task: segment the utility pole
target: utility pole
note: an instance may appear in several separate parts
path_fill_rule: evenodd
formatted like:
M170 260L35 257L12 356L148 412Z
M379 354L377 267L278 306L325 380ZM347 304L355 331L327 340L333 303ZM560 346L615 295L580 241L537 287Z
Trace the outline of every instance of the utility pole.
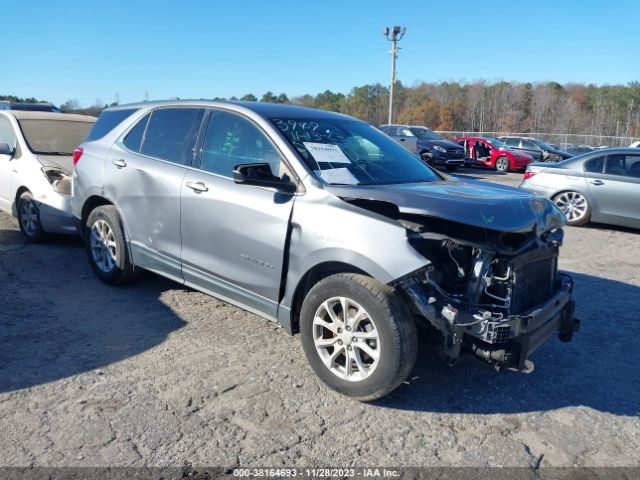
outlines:
M393 119L393 101L394 87L396 80L396 66L397 54L400 49L397 45L397 42L401 40L406 32L406 27L394 26L391 28L387 27L383 28L383 34L388 40L392 42L392 48L389 52L391 56L391 80L390 85L389 106L388 123L392 125Z

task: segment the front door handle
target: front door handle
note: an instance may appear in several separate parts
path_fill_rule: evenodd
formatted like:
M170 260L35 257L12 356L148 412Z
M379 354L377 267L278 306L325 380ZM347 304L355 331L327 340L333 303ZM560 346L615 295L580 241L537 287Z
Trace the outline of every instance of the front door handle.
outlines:
M207 192L209 190L204 183L200 182L186 182L185 185L193 190L197 193Z
M591 182L593 185L604 185L604 182L600 180L595 180Z
M402 138L398 139L402 142L406 141L406 139Z
M127 166L127 163L122 159L116 159L112 160L112 162L118 169L123 168Z

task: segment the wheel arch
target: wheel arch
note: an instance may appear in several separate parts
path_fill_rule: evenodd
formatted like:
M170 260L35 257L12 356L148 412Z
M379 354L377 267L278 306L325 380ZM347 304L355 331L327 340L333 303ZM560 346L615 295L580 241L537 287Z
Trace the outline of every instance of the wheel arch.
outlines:
M304 273L298 282L294 290L291 304L290 321L290 333L296 333L299 329L299 316L302 305L307 294L317 283L331 275L339 273L355 273L373 277L370 273L354 265L339 261L326 261L313 266Z
M23 193L28 192L32 193L31 192L29 188L25 186L20 186L16 191L16 193L12 207L12 214L16 217L17 217L18 211L18 206L19 200Z
M91 212L96 208L101 206L110 205L115 205L111 201L104 197L97 195L92 195L86 199L82 207L80 220L81 222L80 235L84 237L84 228L82 228L85 224Z

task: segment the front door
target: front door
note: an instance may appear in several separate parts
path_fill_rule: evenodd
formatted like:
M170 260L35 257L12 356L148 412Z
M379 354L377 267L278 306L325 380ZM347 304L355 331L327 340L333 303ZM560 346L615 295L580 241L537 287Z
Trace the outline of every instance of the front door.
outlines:
M212 110L202 147L199 168L188 172L183 181L181 203L182 271L186 284L202 289L218 297L271 318L276 319L288 228L295 195L280 193L274 189L233 183L233 170L236 165L250 163L269 163L274 175L293 178L280 153L261 129L245 117L229 112Z
M640 226L640 154L613 153L606 156L603 174L590 174L587 179L589 191L596 201L599 210L605 221L611 221L629 226Z

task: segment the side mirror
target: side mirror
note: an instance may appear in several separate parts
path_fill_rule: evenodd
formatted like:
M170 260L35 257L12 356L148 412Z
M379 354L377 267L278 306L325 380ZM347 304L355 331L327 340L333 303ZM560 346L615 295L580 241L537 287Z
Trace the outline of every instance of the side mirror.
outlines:
M242 184L274 188L285 193L294 193L297 189L296 184L287 179L282 179L273 175L269 163L252 163L250 164L243 164L235 166L233 172L234 182L238 184Z
M9 146L9 144L5 143L0 143L0 155L12 155L15 153L15 149Z

